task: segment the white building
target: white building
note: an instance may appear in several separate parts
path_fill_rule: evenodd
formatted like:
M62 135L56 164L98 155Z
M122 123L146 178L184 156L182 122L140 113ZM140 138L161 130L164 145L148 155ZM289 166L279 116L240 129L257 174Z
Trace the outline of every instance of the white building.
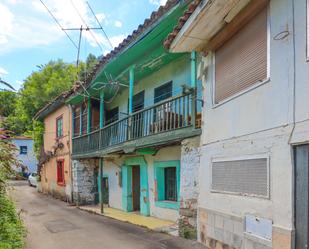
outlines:
M16 152L16 157L20 162L22 166L22 167L17 168L17 171L21 172L30 173L37 172L37 160L34 151L34 142L32 138L23 136L17 136L12 139L12 143L16 146L17 151Z
M198 201L198 230L199 240L212 248L274 248L287 249L292 248L301 249L308 248L308 217L309 115L309 98L308 7L309 3L305 0L235 0L193 1L174 31L166 40L165 45L172 52L182 52L199 51L205 56L199 66L199 76L203 81L204 106L201 145L201 162L199 174L200 193Z

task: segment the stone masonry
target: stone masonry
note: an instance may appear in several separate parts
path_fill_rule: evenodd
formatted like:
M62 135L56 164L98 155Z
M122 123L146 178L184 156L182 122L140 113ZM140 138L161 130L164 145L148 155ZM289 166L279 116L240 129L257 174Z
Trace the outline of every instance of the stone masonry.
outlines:
M74 160L73 163L72 171L73 175L73 201L78 205L94 204L95 200L95 196L97 191L96 188L95 174L95 170L97 163L97 161L93 159L89 160Z
M181 171L180 202L180 208L179 212L180 216L179 221L179 236L190 239L197 239L197 201L199 192L198 189L198 173L200 161L200 151L199 147L200 139L201 138L197 137L192 138L183 140L182 144L181 153Z

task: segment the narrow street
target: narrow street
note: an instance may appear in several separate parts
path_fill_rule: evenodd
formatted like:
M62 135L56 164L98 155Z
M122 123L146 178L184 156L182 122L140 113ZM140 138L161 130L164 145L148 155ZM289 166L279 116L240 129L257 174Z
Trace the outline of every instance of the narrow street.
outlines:
M158 233L133 225L97 215L88 213L71 206L66 203L38 193L35 188L29 187L26 182L12 182L11 195L17 204L18 210L21 210L21 216L25 222L28 230L26 249L67 249L71 248L78 249L163 249L206 249L198 243L167 235L162 233Z

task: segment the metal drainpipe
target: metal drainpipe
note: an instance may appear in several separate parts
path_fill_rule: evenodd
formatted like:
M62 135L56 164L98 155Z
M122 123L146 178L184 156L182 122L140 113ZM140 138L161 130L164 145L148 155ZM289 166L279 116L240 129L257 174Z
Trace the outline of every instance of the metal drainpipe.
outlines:
M74 135L74 123L73 125L74 119L74 114L73 109L71 104L69 104L69 118L73 119L71 120L69 120L71 128L72 129L69 129L69 162L69 170L71 181L71 202L73 202L73 184L72 167L71 152L71 148L73 141L72 139ZM70 132L71 131L73 132Z

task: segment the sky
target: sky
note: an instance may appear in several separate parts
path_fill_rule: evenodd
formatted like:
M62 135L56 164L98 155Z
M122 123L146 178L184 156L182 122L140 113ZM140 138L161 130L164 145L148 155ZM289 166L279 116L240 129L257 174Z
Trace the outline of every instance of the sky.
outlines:
M0 0L0 78L9 83L17 90L21 88L24 80L34 71L38 70L38 66L46 64L51 60L63 59L67 63L76 63L77 51L76 47L79 37L79 31L67 31L75 46L56 23L47 11L42 2L48 7L63 28L77 28L86 23L89 27L99 27L87 4L87 1L94 11L96 16L114 47L118 45L121 41L142 23L144 19L149 17L152 11L156 10L159 6L165 4L166 0ZM80 58L84 60L90 52L98 56L107 53L112 49L102 31L93 29L92 34L88 31L83 32L80 54Z

